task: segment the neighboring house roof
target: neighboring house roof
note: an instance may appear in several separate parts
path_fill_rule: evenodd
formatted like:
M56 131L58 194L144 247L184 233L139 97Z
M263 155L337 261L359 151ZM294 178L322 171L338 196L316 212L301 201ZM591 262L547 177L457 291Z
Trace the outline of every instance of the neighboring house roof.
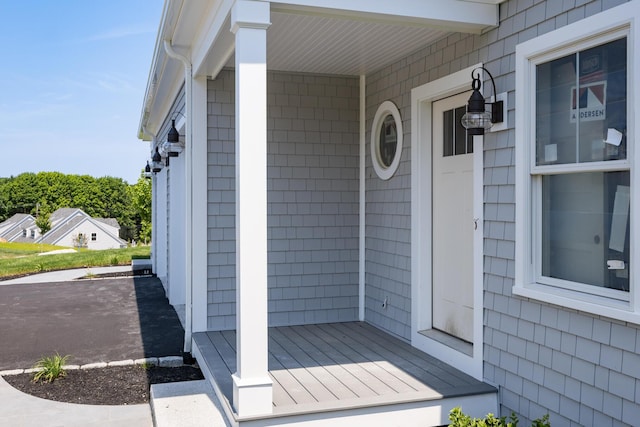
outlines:
M39 241L41 243L52 244L52 245L78 226L78 225L86 220L86 217L79 216L75 216L65 222L45 233Z
M77 214L89 217L85 212L80 209L74 208L60 208L54 212L50 215L49 219L52 229L58 225L62 221L70 219L72 216Z
M55 244L59 243L63 238L73 232L77 227L86 222L90 222L114 240L122 246L127 243L119 237L117 233L113 233L110 227L115 227L119 230L119 226L116 219L93 218L80 209L74 208L61 208L52 213L50 217L51 229L38 240L39 243Z
M33 217L29 214L17 213L0 224L0 235L1 235L8 230L13 227L25 220L29 218L33 219Z
M77 227L86 222L90 222L112 239L122 246L126 245L126 242L119 237L118 232L120 228L118 221L114 218L93 218L80 209L76 208L61 208L52 213L49 218L51 229L43 235L35 239L31 235L31 230L37 228L34 216L27 214L16 214L0 224L0 238L10 242L33 242L50 244L54 245L58 243L66 236L73 232ZM27 236L24 235L24 230L27 230Z
M95 220L106 224L115 228L120 229L120 226L116 218L92 218Z
M31 229L35 224L35 219L32 215L19 213L14 215L0 224L0 238L10 242L28 241L32 241L33 239L23 237L23 229Z

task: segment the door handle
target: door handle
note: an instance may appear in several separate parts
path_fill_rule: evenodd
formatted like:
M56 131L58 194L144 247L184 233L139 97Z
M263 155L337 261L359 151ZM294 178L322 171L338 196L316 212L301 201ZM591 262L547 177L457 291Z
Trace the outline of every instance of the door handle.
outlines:
M479 218L475 218L473 219L474 225L474 230L477 230L478 226L478 224Z

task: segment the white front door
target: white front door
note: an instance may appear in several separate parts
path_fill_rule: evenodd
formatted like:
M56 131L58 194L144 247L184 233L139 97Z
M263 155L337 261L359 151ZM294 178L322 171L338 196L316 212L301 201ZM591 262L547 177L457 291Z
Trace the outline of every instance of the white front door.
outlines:
M413 346L479 379L483 378L483 171L483 136L474 136L472 145L460 123L469 95L471 72L482 64L477 64L412 89L411 100L411 134L412 256L412 316L411 341Z
M432 109L432 231L432 281L432 327L440 331L469 343L473 343L474 294L473 289L473 236L474 230L473 205L474 201L473 146L473 137L467 137L466 132L460 123L469 96L467 92L434 102Z

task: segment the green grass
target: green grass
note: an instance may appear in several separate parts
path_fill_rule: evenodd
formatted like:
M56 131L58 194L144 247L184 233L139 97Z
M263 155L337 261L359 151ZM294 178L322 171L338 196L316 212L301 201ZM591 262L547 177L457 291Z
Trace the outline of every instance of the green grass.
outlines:
M142 246L120 249L98 250L83 250L73 253L58 254L38 256L38 253L43 251L39 247L47 245L31 244L0 243L0 278L42 272L68 269L73 268L94 267L131 264L132 257L150 256L150 246ZM46 250L62 249L59 247L54 247Z
M42 244L22 243L4 242L0 242L0 259L9 258L14 258L18 256L22 256L55 250L66 249L65 247Z

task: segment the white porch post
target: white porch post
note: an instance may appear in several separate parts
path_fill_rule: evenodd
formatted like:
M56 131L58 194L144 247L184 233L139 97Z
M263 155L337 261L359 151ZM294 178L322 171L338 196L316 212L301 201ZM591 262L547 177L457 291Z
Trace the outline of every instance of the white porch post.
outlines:
M231 30L235 35L235 79L236 97L235 101L236 199L236 293L237 371L233 376L233 403L238 416L244 416L272 413L272 383L268 374L267 283L267 223L266 122L267 105L266 86L266 31L270 24L270 6L268 2L248 0L237 0L231 13Z
M192 182L191 211L191 260L188 266L191 272L191 285L192 289L190 298L192 313L192 328L193 332L207 331L207 233L203 232L207 227L207 80L206 76L199 76L193 78L192 95L192 142L191 178Z

